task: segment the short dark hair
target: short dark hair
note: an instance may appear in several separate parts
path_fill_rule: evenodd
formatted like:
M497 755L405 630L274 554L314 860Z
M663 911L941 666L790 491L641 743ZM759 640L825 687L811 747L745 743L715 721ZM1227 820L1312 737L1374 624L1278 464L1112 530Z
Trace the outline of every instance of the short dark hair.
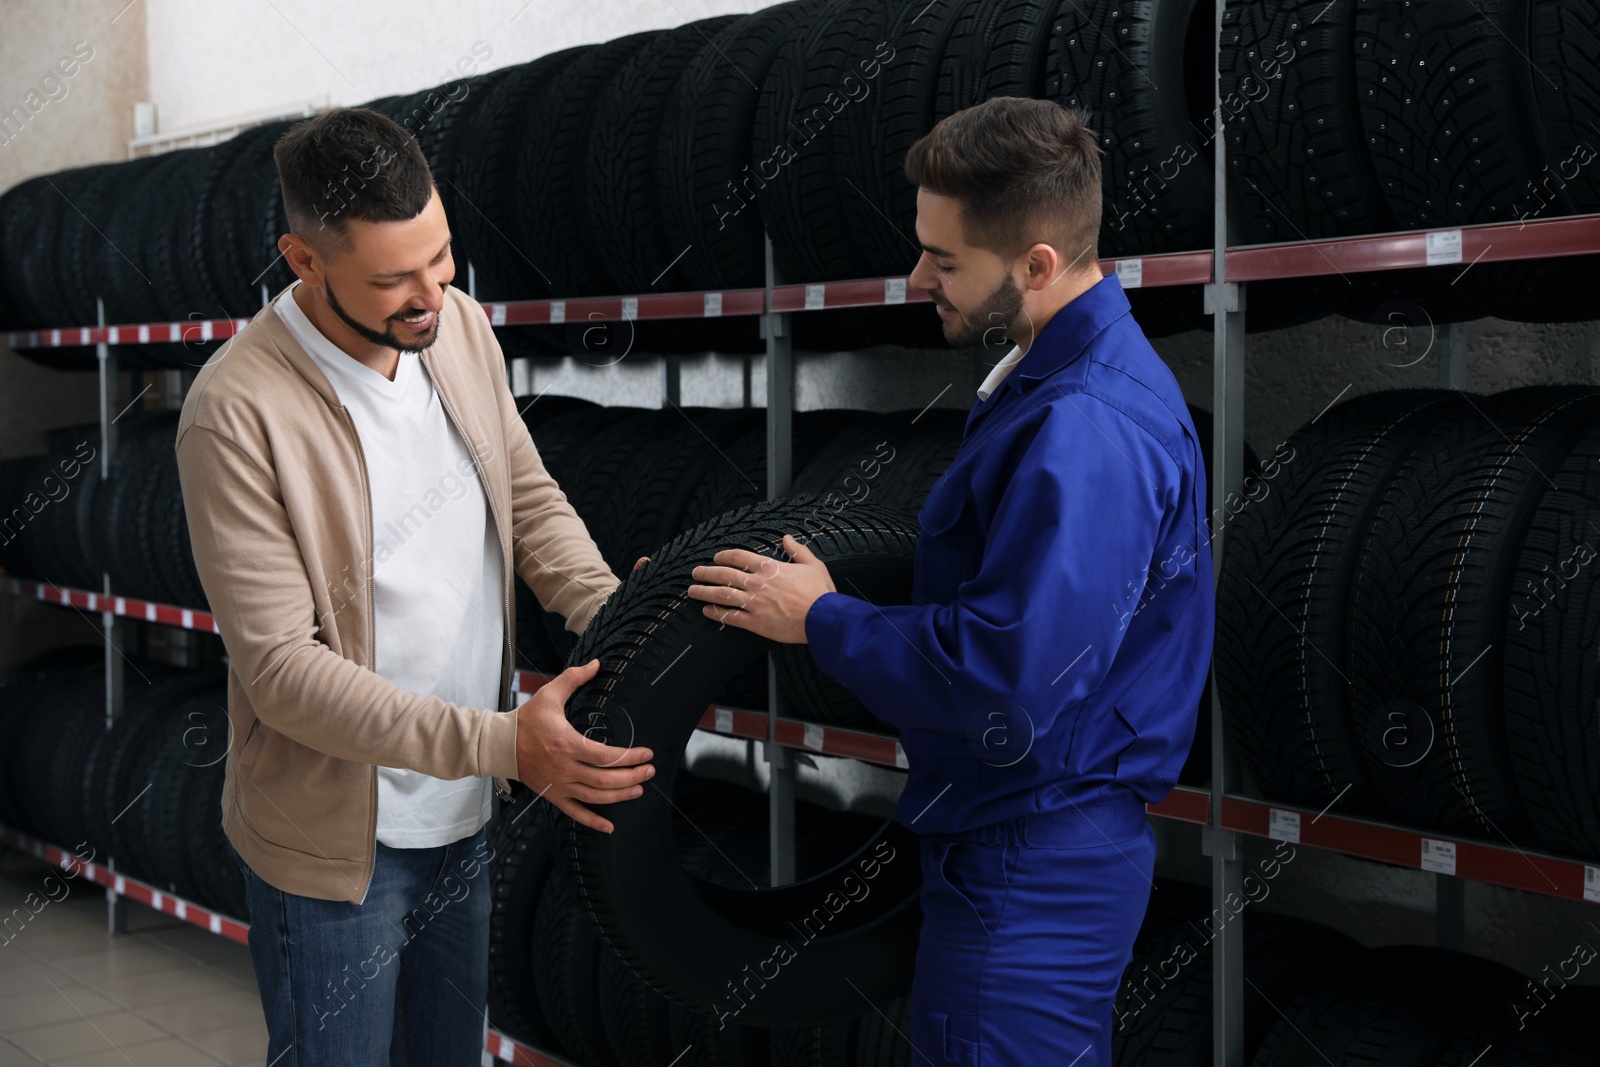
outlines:
M286 214L292 231L318 247L347 247L347 222L352 219L377 222L410 220L420 214L433 195L434 183L428 163L416 138L392 119L367 107L333 109L290 128L275 142L274 153Z
M908 150L903 169L911 183L960 202L966 242L1010 259L1043 240L1072 262L1098 258L1098 236L1102 217L1101 151L1084 110L1069 109L1049 100L1001 96L947 116Z

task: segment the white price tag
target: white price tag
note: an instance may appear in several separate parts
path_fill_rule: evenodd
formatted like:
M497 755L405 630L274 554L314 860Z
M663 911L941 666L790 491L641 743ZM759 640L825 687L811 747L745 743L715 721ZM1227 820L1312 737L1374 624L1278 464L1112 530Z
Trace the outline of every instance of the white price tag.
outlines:
M127 615L125 598L119 596L114 598L114 613L120 616Z
M1301 839L1301 817L1299 812L1287 811L1273 808L1269 810L1269 838L1298 844Z
M184 629L194 629L194 615L192 609L182 609L181 616L181 624Z
M92 592L87 594L87 610L94 611L98 609L98 595Z
M906 300L907 288L907 278L885 278L885 305L905 304Z
M1142 288L1142 258L1116 260L1116 272L1120 285L1125 289Z
M1456 871L1456 842L1423 838L1421 842L1421 870L1453 875Z
M909 769L909 764L904 749L900 742L896 740L895 745L895 767L902 769Z
M169 342L181 342L181 326L177 323L173 323L169 325L168 334L168 338Z
M815 751L820 751L823 747L824 730L822 726L812 723L808 723L804 726L803 747Z
M213 616L211 624L211 629L213 633L220 635L220 627L215 617Z
M621 303L622 316L624 321L631 321L636 320L638 311L638 297L623 297Z
M491 326L504 326L506 322L506 308L504 304L492 304L490 307Z
M126 887L126 882L124 876L115 876L114 881L114 892L118 895L125 895Z
M151 907L155 910L160 911L165 910L163 907L163 894L158 891L152 893Z
M209 930L214 934L221 934L221 917L215 914L211 914L209 921Z
M152 602L146 602L144 614L147 621L155 621L157 617L157 606Z
M1426 262L1427 266L1454 264L1463 262L1462 241L1462 232L1459 228L1452 230L1434 231L1426 233Z
M1600 903L1600 868L1585 866L1583 893L1583 899L1588 902Z
M204 341L209 341L213 339L214 331L212 320L206 320L201 323L201 339Z
M704 296L704 302L703 313L705 317L721 317L723 312L723 292L706 292Z
M120 331L118 327L113 326L108 328L107 333L107 344L116 344L120 343Z
M146 344L150 342L150 330L148 325L140 325L138 328L138 341L142 344Z
M54 347L61 347L61 334L59 329L52 329L50 344Z
M175 909L175 914L178 919L187 919L187 907L186 902L180 899L174 899Z
M63 605L70 605L71 601L70 591L62 587L59 591L59 603Z
M86 345L90 343L91 335L91 329L86 327L80 329L80 344Z
M733 714L731 710L726 708L717 708L714 713L715 719L715 730L719 733L731 734L733 730Z
M551 324L563 324L566 320L564 300L553 300L550 304L550 316L549 320Z
M825 284L808 284L806 288L805 303L805 310L816 310L825 308Z

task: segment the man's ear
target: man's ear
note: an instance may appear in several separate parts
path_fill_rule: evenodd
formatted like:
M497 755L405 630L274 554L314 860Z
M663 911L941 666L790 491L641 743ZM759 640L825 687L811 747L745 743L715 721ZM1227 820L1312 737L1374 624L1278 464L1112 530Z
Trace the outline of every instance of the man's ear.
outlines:
M1047 287L1058 277L1058 272L1067 265L1057 249L1044 242L1038 242L1029 248L1027 254L1027 289L1041 290Z
M318 287L322 285L326 273L324 256L317 247L306 241L300 234L292 232L280 237L278 246L286 262L299 279L307 285Z

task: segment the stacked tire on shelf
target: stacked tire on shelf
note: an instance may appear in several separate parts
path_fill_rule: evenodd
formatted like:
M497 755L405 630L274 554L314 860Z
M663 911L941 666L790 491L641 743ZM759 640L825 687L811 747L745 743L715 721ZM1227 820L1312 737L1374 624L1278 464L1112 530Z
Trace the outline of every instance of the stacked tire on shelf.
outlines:
M1211 8L1194 0L1077 3L1073 0L985 0L933 7L910 0L794 0L755 12L627 35L370 104L415 133L432 167L455 234L459 281L473 263L479 296L492 300L760 286L765 281L763 235L771 233L776 271L786 283L903 275L916 263L915 192L900 169L906 148L942 117L997 95L1040 97L1087 110L1105 153L1101 255L1114 258L1210 247L1212 240ZM1600 115L1600 39L1581 0L1293 0L1231 0L1225 12L1221 72L1238 240L1278 241L1537 218L1600 210L1595 121ZM291 121L250 128L222 144L31 178L0 196L0 329L93 325L100 296L110 323L245 317L292 278L275 248L286 229L270 147ZM1408 272L1403 292L1434 323L1491 315L1533 321L1590 319L1598 256L1562 260ZM755 318L502 327L503 344L514 354L575 354L595 363L631 352L760 351ZM1250 328L1275 328L1336 312L1385 323L1394 275L1257 282ZM803 348L942 345L936 317L914 305L798 314L795 341ZM1197 291L1133 290L1139 320L1152 336L1205 326ZM198 367L216 345L187 334L181 342L131 347L125 365ZM56 366L93 367L93 350L82 346L29 351Z
M1600 1005L1600 989L1573 987L1533 995L1534 983L1520 973L1488 960L1439 948L1399 945L1366 950L1348 936L1309 921L1253 912L1244 919L1244 952L1243 1057L1253 1067L1324 1067L1328 1064L1382 1064L1392 1067L1574 1067L1592 1061L1592 1014ZM1213 1063L1212 954L1221 926L1234 918L1194 911L1163 921L1146 921L1113 1007L1113 1056L1116 1067L1206 1067Z
M131 660L126 674L126 706L107 728L105 715L103 652L98 647L68 649L26 665L0 687L0 823L53 843L89 862L114 860L117 871L227 915L247 919L243 879L227 850L221 826L222 764L230 743L224 676L215 671L182 671L151 660Z
M1330 806L1415 826L1586 858L1600 857L1600 743L1594 730L1600 673L1589 654L1599 602L1592 596L1600 464L1600 388L1535 386L1484 396L1448 390L1389 391L1360 396L1334 407L1292 435L1283 462L1245 491L1252 501L1232 520L1219 584L1218 647L1223 708L1243 763L1265 796L1318 809Z
M115 594L204 610L207 603L194 565L174 448L178 411L128 413L117 421L117 447L108 479L100 479L100 434L96 424L52 430L60 442L40 456L0 460L0 564L11 574L33 578L55 586L100 592L107 572Z
M548 471L563 488L615 574L628 576L635 561L708 519L766 499L766 429L759 409L600 407L562 396L518 404ZM875 414L839 408L798 412L794 417L792 496L807 494L820 498L804 518L815 523L866 501L913 516L960 446L966 413L957 409L931 408ZM778 650L779 676L792 715L808 721L892 733L895 728L878 720L844 687L816 670L804 650L795 645ZM523 667L553 673L567 663L577 639L559 615L542 611L529 588L518 582L518 643ZM716 703L762 711L768 705L765 663L756 661L712 695ZM1182 774L1184 784L1200 784L1210 775L1203 741ZM1206 456L1211 448L1210 412L1190 407ZM1209 687L1200 702L1198 738L1209 737ZM1255 470L1259 462L1247 447L1245 469Z

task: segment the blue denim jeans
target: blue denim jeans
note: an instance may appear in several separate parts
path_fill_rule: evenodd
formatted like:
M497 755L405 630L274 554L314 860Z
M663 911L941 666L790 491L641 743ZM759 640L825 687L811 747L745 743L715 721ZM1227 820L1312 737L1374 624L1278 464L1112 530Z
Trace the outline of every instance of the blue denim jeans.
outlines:
M486 1016L490 890L485 831L441 847L396 849L377 843L373 878L363 904L310 898L280 891L261 879L233 853L245 875L251 920L249 945L269 1033L267 1060L274 1067L476 1067L481 1064Z

